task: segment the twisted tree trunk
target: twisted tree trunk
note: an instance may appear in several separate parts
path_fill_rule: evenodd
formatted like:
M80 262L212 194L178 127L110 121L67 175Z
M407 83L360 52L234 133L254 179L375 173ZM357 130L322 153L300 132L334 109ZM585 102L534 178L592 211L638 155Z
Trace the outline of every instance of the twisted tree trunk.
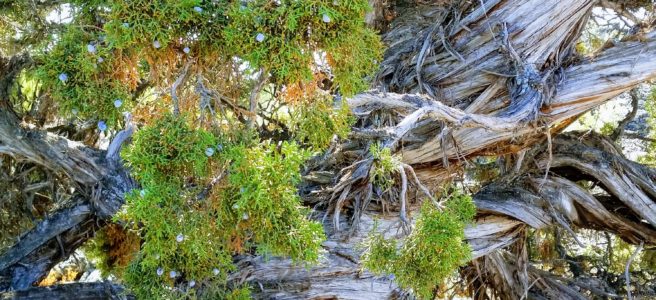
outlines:
M43 278L54 265L66 258L94 234L95 230L118 211L123 203L123 195L135 187L134 183L129 174L120 164L117 154L124 139L118 137L107 152L99 151L70 140L45 132L21 127L8 108L0 105L0 154L4 154L36 163L52 171L67 177L73 182L76 192L69 206L47 217L31 230L23 235L13 247L4 252L0 259L0 289L24 289ZM131 133L131 128L118 136L123 137Z
M359 94L348 101L359 120L349 140L333 147L326 155L311 162L301 192L306 204L319 205L335 217L324 223L330 239L323 244L327 252L320 265L307 269L283 259L239 258L240 271L232 275L233 282L252 282L257 298L373 299L405 296L388 278L375 278L360 269L357 245L373 226L373 217L381 218L381 228L395 228L399 217L380 214L380 205L402 206L398 199L372 199L373 188L369 178L372 159L367 150L372 143L380 142L401 156L410 182L420 191L424 186L434 190L461 172L468 159L478 156L514 155L513 170L475 195L474 199L479 210L475 224L466 230L467 240L472 247L474 262L462 273L471 280L474 293L478 286L503 298L542 297L582 298L584 293L615 297L593 283L547 275L527 262L526 229L551 226L587 228L615 233L629 243L656 244L656 171L627 160L605 138L594 136L581 140L572 135L555 136L580 115L644 81L656 77L656 32L640 33L589 58L578 57L573 49L596 1L518 0L490 0L477 2L452 1L450 5L418 6L405 9L391 24L384 37L389 47L376 80L379 91ZM79 187L77 204L47 218L0 258L0 272L4 279L0 289L26 289L88 238L97 226L119 209L124 193L135 186L115 155L122 138L105 154L60 137L21 127L6 106L0 106L0 153L27 159L71 178ZM606 194L596 195L576 184L579 179L599 181ZM410 211L417 199L408 198ZM487 297L484 291L474 296L483 299Z

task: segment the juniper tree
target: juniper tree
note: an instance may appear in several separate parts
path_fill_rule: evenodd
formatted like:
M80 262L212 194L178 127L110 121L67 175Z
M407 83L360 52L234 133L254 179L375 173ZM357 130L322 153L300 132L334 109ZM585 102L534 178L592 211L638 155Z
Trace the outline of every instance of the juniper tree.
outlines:
M361 0L259 1L116 1L1 1L0 90L0 186L3 190L0 243L0 287L4 297L50 298L77 296L160 298L326 298L366 299L414 296L427 299L458 294L478 298L590 298L653 295L654 249L656 242L656 172L650 167L651 153L639 162L627 159L619 144L641 105L650 112L654 96L633 89L656 78L656 41L652 1L367 1ZM45 290L47 272L80 248L114 283L59 283ZM567 132L566 128L588 112L632 89L632 111L621 121L599 132Z

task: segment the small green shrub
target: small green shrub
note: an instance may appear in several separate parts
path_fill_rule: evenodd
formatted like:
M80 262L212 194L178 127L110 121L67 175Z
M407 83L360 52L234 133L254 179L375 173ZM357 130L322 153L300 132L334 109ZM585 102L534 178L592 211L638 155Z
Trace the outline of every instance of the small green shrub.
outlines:
M365 241L361 246L363 253L362 258L363 266L368 270L375 274L381 275L390 272L394 267L394 263L398 258L398 246L396 240L392 239L386 239L382 233L378 232L378 224L376 220L374 226Z
M394 185L395 181L392 175L398 172L398 167L402 163L399 157L391 154L391 149L384 147L377 143L371 145L369 151L374 160L370 176L372 179L373 184L379 187L384 191L386 191Z
M240 146L233 147L225 154L232 162L230 169L229 186L223 190L222 197L229 201L224 201L225 210L230 211L244 221L243 226L238 234L239 238L244 240L249 236L258 253L268 255L289 255L293 260L312 262L317 261L321 242L325 239L322 225L317 222L312 222L306 219L307 210L301 206L300 200L295 186L300 182L300 166L309 156L309 152L300 148L296 144L283 142L278 152L274 145L247 148Z
M152 125L142 129L134 136L133 145L123 152L123 156L137 179L145 186L158 185L169 182L179 184L187 177L205 178L208 174L208 163L209 159L205 153L206 149L213 147L216 143L216 139L211 133L201 130L191 129L184 117L177 117L171 114L167 114Z
M470 197L455 190L449 197L443 210L439 209L430 201L424 201L414 229L399 248L393 239L385 239L381 234L374 231L364 243L365 252L362 259L364 267L377 275L392 274L400 287L412 289L415 294L424 299L432 299L435 288L440 284L460 266L470 260L471 250L469 246L464 240L464 228L473 219L476 209Z
M277 146L264 143L254 144L243 140L248 134L215 137L208 132L190 127L184 117L167 115L136 133L132 144L124 151L123 156L142 186L142 190L135 190L126 195L126 204L118 219L131 225L131 229L140 233L143 243L138 255L124 273L124 280L139 299L198 297L195 289L181 288L190 281L206 282L219 291L225 286L227 275L235 269L231 255L253 251L265 255L288 256L298 262L312 263L318 261L321 243L325 239L322 224L307 219L307 210L302 207L296 188L300 180L300 167L310 154L294 143L285 142ZM197 197L213 178L224 178L216 183L203 199ZM249 294L242 291L229 297L241 299Z
M224 288L213 288L211 287L206 289L199 295L199 299L205 299L212 300L216 299L235 300L248 300L252 299L251 292L248 286L244 286L239 288L234 288L231 290L227 290Z
M375 61L382 56L382 45L378 36L364 25L364 15L369 8L368 0L346 1L319 0L297 1L280 1L279 5L273 1L258 0L245 2L233 1L226 14L230 21L225 28L224 35L227 47L232 54L246 60L256 69L261 67L271 72L273 81L277 83L291 83L310 80L313 75L312 65L315 59L314 55L323 51L329 54L328 63L333 69L335 80L344 95L348 96L366 87L365 77L376 69Z
M313 100L306 104L297 106L297 111L294 115L290 127L294 129L295 138L300 141L305 143L316 150L322 150L328 147L334 135L336 135L340 138L346 138L350 132L351 127L356 119L352 115L348 106L345 102L341 102L338 108L334 106L331 97L324 96Z
M56 102L61 113L66 116L74 116L84 119L104 120L109 127L114 127L122 118L122 112L129 111L131 106L130 97L130 85L126 84L125 79L116 69L114 65L120 54L115 53L113 48L106 43L97 31L87 32L73 25L68 25L65 29L61 37L52 49L46 51L37 56L38 66L34 71L35 76L39 79L43 87L50 91L50 95ZM118 99L121 103L118 108L114 105ZM90 46L93 52L89 51Z

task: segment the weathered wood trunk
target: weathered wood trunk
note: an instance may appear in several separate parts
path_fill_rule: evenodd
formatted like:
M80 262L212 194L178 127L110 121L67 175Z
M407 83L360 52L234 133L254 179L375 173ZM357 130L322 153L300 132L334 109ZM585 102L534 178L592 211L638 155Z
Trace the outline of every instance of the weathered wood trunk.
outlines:
M63 284L50 287L36 287L13 292L8 292L0 295L0 299L6 300L15 299L35 300L50 299L70 299L91 300L102 299L115 300L136 299L129 295L122 286L108 283L72 283L70 284Z
M378 201L370 201L372 188L368 175L371 164L367 146L378 140L400 155L410 176L415 171L420 182L432 191L461 172L462 164L474 156L516 155L514 170L474 196L479 211L475 224L465 231L475 260L463 273L474 285L503 298L542 297L584 297L572 285L600 295L601 291L584 283L543 274L526 262L525 229L552 226L589 228L615 233L629 243L656 244L656 172L626 159L603 138L594 136L584 142L571 136L555 137L563 128L585 112L644 81L656 77L656 32L640 33L589 58L576 57L574 47L596 1L518 0L490 0L486 1L454 1L449 5L407 7L391 24L384 37L389 46L376 81L378 90L355 96L348 102L359 120L349 140L334 146L326 156L313 162L301 190L306 203L321 207L334 218L324 224L330 240L324 243L326 255L319 265L308 269L281 258L265 261L258 257L237 258L240 270L231 276L233 281L251 283L258 298L293 299L383 299L407 296L387 278L376 278L361 270L356 246L373 226L373 216L382 218L382 228L397 226L398 216L381 215ZM115 154L124 137L117 141L106 154L54 135L21 127L6 106L0 106L0 152L34 162L68 177L79 186L79 204L49 217L0 257L0 290L25 289L89 237L97 226L118 210L125 192L135 186ZM599 180L608 195L600 198L574 183L582 178ZM315 179L328 172L335 178L327 181ZM323 171L313 173L312 165L320 165ZM546 279L528 287L536 277ZM543 177L547 170L559 176ZM34 289L34 295L42 295L44 289ZM523 160L528 150L533 160ZM485 291L474 296L485 300ZM618 207L631 213L617 214Z

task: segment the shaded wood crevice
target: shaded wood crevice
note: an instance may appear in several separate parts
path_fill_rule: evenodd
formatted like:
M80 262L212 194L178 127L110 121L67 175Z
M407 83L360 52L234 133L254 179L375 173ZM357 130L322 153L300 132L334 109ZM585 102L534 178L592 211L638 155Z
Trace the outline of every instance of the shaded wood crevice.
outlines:
M31 230L27 232L10 248L0 256L0 290L27 288L46 275L49 270L60 261L65 259L87 240L93 236L96 230L114 215L124 203L124 194L136 186L135 182L130 178L129 171L123 168L117 156L106 157L104 152L47 132L23 127L9 109L0 108L0 153L31 162L70 179L74 184L75 192L70 205L59 210L43 219Z
M393 298L403 294L388 278L376 278L359 268L356 246L373 226L373 217L381 218L381 228L391 228L385 235L398 238L394 233L399 224L398 214L381 214L380 209L396 210L399 204L391 193L385 203L368 177L374 160L367 151L375 141L391 147L405 165L416 172L419 182L433 190L461 175L463 165L475 156L510 154L529 151L518 170L500 178L473 196L479 210L475 222L464 231L468 243L472 246L473 266L490 266L486 271L498 294L513 298L582 297L571 283L603 295L588 284L546 275L531 267L525 256L526 229L558 226L610 231L630 243L656 244L655 171L625 159L613 144L604 138L578 139L573 135L555 135L580 115L644 81L656 78L656 32L649 32L636 39L623 41L593 57L573 59L573 48L597 1L517 0L485 0L480 5L420 6L405 9L391 24L383 37L389 46L376 79L378 92L365 92L348 100L359 121L349 140L333 145L329 152L309 163L301 193L306 203L333 214L333 222L324 222L329 239L323 245L326 252L319 265L307 269L286 259L238 258L239 271L231 275L231 281L251 283L257 297L283 299L316 298L362 299ZM121 207L123 194L136 186L120 163L115 146L110 155L57 135L19 125L20 121L0 104L0 153L27 160L68 177L77 184L78 204L50 216L0 258L0 276L10 279L0 283L0 290L26 289L25 294L41 295L49 289L29 287L88 237ZM594 195L576 183L582 174L601 183L608 195ZM418 201L414 196L407 202L410 218ZM421 187L407 175L410 194ZM81 290L99 291L98 285L80 285ZM69 290L71 286L53 286L50 291ZM547 150L546 139L553 140L553 149ZM618 206L629 213L616 213ZM485 287L489 282L473 282ZM349 230L336 230L338 224Z
M15 299L33 300L50 299L69 299L92 300L98 299L119 300L137 299L128 293L121 285L102 282L94 282L92 283L76 283L62 284L45 287L33 287L23 290L4 293L0 294L0 299L4 300Z

